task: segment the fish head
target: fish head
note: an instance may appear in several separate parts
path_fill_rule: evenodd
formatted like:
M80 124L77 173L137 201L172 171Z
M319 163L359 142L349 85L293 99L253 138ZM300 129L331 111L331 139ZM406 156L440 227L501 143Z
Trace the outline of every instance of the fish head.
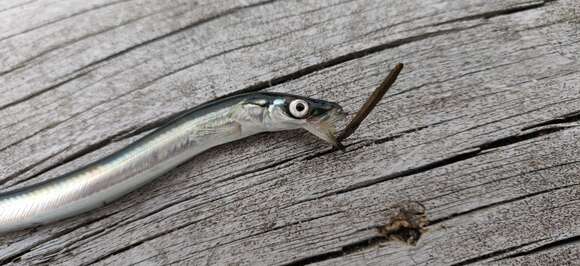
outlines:
M267 131L276 131L296 129L304 129L321 139L335 146L339 145L336 138L336 126L337 122L345 118L346 114L341 106L334 102L287 94L269 93L252 100L261 104L264 109L262 113L261 122Z

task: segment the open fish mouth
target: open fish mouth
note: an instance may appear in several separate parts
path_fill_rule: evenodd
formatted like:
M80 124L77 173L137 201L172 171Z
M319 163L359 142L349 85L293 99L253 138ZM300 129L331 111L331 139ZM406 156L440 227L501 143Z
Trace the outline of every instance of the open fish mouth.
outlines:
M304 129L321 139L327 142L336 147L339 147L340 145L337 140L337 136L336 135L337 131L336 126L337 122L346 118L346 114L340 106L336 105L336 106L322 116L311 119L303 126Z

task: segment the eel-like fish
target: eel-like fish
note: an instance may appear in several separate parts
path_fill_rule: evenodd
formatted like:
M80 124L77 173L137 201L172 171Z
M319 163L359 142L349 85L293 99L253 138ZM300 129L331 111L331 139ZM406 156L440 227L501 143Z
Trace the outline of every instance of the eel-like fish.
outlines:
M186 112L170 122L126 147L108 156L81 168L45 182L0 194L0 233L14 231L48 223L70 217L99 207L111 202L151 181L209 148L244 138L262 132L289 130L303 128L337 147L335 122L345 117L342 108L336 103L280 93L260 93L256 92L236 95L205 103Z

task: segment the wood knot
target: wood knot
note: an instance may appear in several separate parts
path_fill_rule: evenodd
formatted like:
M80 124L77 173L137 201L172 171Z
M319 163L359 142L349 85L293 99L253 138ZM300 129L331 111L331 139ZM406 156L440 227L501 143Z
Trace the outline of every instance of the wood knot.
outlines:
M428 224L428 222L425 211L425 208L420 202L410 201L397 204L391 207L394 215L390 218L389 223L378 228L380 234L389 240L396 240L401 241L410 245L415 245L425 231Z

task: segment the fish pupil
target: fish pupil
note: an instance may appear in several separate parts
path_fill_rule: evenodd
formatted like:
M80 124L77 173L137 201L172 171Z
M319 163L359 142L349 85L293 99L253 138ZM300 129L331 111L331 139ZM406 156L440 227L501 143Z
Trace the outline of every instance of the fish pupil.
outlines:
M296 110L300 112L302 112L305 108L304 104L300 103L299 102L296 106Z

